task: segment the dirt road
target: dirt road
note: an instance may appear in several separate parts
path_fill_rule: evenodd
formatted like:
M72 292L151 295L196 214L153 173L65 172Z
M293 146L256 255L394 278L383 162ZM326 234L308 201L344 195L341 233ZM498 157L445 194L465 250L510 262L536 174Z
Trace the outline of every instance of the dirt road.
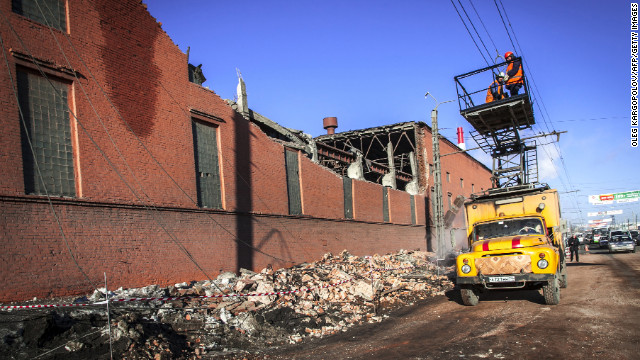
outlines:
M569 263L568 271L569 277L568 288L562 289L560 305L546 306L540 291L502 291L484 294L478 306L472 307L463 306L457 289L440 296L394 313L382 323L364 325L335 336L278 350L269 354L272 359L504 359L640 359L640 251L633 253L610 254L598 250L581 254L580 263Z

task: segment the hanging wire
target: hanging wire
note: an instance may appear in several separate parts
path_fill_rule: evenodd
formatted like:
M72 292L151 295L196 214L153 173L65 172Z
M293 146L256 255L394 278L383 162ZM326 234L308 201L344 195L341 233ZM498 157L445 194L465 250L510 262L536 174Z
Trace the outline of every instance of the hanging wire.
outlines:
M52 200L43 177L37 157L30 137L24 114L21 106L18 106L20 119L25 132L29 148L33 155L34 162L39 179L42 183L47 201L55 220L69 254L76 267L87 281L92 288L96 289L98 288L97 283L94 283L80 265L72 250L57 213L54 208ZM2 48L3 57L9 74L12 90L17 103L19 104L19 99L11 69L5 50L3 38L0 35L0 44ZM6 21L6 18L4 14L0 9L0 13Z
M192 203L197 205L197 203L177 182L164 168L150 151L139 138L133 129L131 129L128 123L122 116L106 94L89 68L71 41L66 33L64 35L73 50L87 70L89 74L101 91L111 106L128 128L133 135L143 147L158 166L173 182L177 187ZM208 212L207 216L218 226L224 231L228 233L235 241L244 245L264 255L285 263L295 263L294 261L286 260L267 253L258 248L254 247L250 244L239 239L234 234L224 227L211 216ZM86 92L82 86L81 82L79 82L84 93L105 130L109 136L114 147L118 149L101 119L99 115L93 106ZM58 46L69 64L69 61L65 54L60 44L58 42ZM127 167L133 176L133 172L125 160ZM45 7L51 12L45 2ZM118 151L118 152L124 160L124 156ZM52 31L52 36L57 40ZM44 14L40 7L40 11ZM138 179L134 175L134 179ZM124 178L120 178L125 182ZM143 187L140 183L139 187ZM139 196L137 200L141 200ZM163 84L160 85L164 88ZM136 193L131 189L134 194ZM244 178L242 180L246 182Z
M455 10L468 33L472 40L474 44L480 53L487 66L491 66L489 62L485 57L484 53L482 51L478 45L475 39L470 31L461 15L456 6L453 0L450 0L451 3Z
M495 64L495 62L492 57L485 44L472 21L467 12L464 6L461 2L460 0L457 0L460 6L469 22L476 34L487 54L494 64Z
M77 117L73 111L69 107L69 111L78 124L101 154L125 184L132 192L136 198L144 204L144 201L137 195L135 191L128 183L120 173L115 166L109 159L99 145L95 141L88 131L84 127L82 122ZM176 244L187 256L203 273L210 281L212 279L197 262L184 246L176 239L174 238L161 221L160 221L154 216L155 212L152 211L152 214L157 222ZM42 75L50 84L53 88L51 81L44 71L40 67L31 54L29 50L15 30L8 21L8 20L2 11L0 9L0 13L3 17L5 21L21 44L26 50L34 63ZM51 205L52 212L53 212L59 227L68 249L77 267L78 267L89 283L91 283L91 281L87 274L84 272L73 255L69 246L61 224L55 211ZM6 57L3 50L3 54L8 67L7 68L11 77L10 66ZM82 84L77 77L78 76L74 73L78 84L82 85ZM87 97L87 98L91 104L91 102L83 88L83 91ZM16 94L16 99L18 102L17 94L14 88L14 94ZM68 60L66 56L63 51L64 58ZM276 258L275 259L287 262L282 259ZM263 252L261 252L268 256L270 255ZM94 288L97 288L98 286L93 285ZM49 199L49 195L47 192L47 196ZM218 286L212 282L214 286ZM13 78L11 79L12 83L13 83ZM57 46L60 46L59 42ZM99 117L97 113L95 114ZM22 118L24 116L21 114ZM24 122L24 119L21 120Z
M492 36L491 35L487 29L482 19L476 9L474 5L472 0L468 0L471 5L474 11L481 23L493 46L495 50L497 55L501 55L500 54L496 45L493 40Z

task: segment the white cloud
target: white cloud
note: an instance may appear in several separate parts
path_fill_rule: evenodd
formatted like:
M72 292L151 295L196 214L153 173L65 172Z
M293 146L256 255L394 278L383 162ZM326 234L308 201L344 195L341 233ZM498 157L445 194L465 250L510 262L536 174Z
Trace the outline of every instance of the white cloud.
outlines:
M543 145L538 147L537 151L538 159L538 171L539 181L545 183L549 183L550 181L558 178L560 174L560 157L555 146L551 145Z

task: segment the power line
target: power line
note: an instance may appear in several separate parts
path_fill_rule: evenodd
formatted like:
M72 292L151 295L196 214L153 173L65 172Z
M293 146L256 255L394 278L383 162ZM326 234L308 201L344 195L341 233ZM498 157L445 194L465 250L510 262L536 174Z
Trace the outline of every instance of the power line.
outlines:
M507 34L511 43L513 49L514 48L515 50L515 46L509 32L506 24L503 17L499 7L496 1L497 0L494 0L494 4L495 4L501 19L504 26Z
M131 128L128 122L124 119L103 89L100 85L82 57L78 52L68 35L65 33L65 37L74 51L76 55L84 66L102 93L116 113L137 140L159 167L173 182L177 187L192 203L197 204L197 202L192 198L186 192L164 168ZM213 218L211 214L207 213L205 214L218 226L224 231L228 233L236 243L242 244L264 255L285 263L296 263L293 261L285 260L265 252L238 238L232 233ZM82 85L79 81L85 95L96 115L100 121L105 131L111 140L114 146L125 163L127 167L137 181L137 178L136 178L121 152L118 150L117 146L111 137L109 133L92 103ZM140 197L136 195L135 191L129 186L127 181L120 175L114 165L112 163L112 167L123 181L136 197L140 201L142 201L145 207L144 203ZM94 140L89 136L94 144L101 152L104 158L109 161L107 157ZM158 223L173 240L172 235L166 230L161 222ZM69 61L64 53L64 51L58 42L58 46L69 64ZM183 251L186 251L188 256L190 255L186 249L178 242L179 247L183 247ZM158 211L153 205L149 205L154 210ZM143 189L142 193L150 199ZM142 188L142 186L138 181L138 185ZM52 32L52 36L57 40ZM189 257L194 261L196 260L191 257ZM42 9L40 8L41 13L43 13ZM200 266L196 263L195 263L198 267ZM178 241L176 238L174 241ZM205 270L199 268L203 271ZM243 181L247 181L243 179Z
M48 190L42 174L32 142L29 136L27 135L26 138L33 156L34 163L39 179L42 183L44 189L48 204L55 219L65 245L70 256L76 267L81 273L90 285L97 289L99 287L94 284L78 262L71 248L57 213L54 207ZM0 35L0 46L2 46L2 52L9 75L11 83L11 88L18 104L19 114L22 126L24 127L25 133L29 134L29 130L26 123L24 114L20 105L19 104L19 97L14 84L15 84L8 59L5 52L4 41ZM0 13L7 23L9 23L1 9Z
M472 40L474 44L480 53L482 57L487 65L487 66L491 66L485 57L484 54L478 45L475 39L471 33L460 13L457 8L453 0L450 0L452 5L456 11L459 17Z
M542 117L548 132L549 130L549 124L551 120L548 123L545 114L549 115L536 84L531 70L527 64L523 62L526 67L529 73L529 77L536 93L538 94L538 97L544 109L544 114L537 101L536 104L541 112ZM558 145L554 144L557 153L559 158L570 189L573 190L574 188L572 184L571 178L569 173L563 156ZM502 9L516 41L521 56L524 56L524 52L523 52L516 35L515 31L512 26L505 8L501 0L500 2ZM512 45L515 50L515 46L511 37L508 29L496 0L494 0L494 4L495 4L497 8L510 40ZM576 194L572 194L571 198L576 202L575 195ZM564 185L563 177L558 176L558 177ZM550 155L549 157L553 164L553 159ZM552 124L551 129L555 130ZM543 146L543 149L546 153L546 150Z
M613 116L611 117L592 118L588 119L578 119L562 120L558 120L554 121L557 123L570 122L576 122L591 121L606 120L621 119L625 119L629 117L619 116Z
M69 106L69 111L72 115L78 124L120 178L130 190L135 197L147 208L145 202L136 192L124 178L111 161L106 155L102 149L88 132L81 121L77 117ZM136 180L137 179L112 138L108 132L101 118L94 107L76 73L74 71L74 77L81 88L90 105L119 155L123 160L129 171ZM154 219L174 242L207 278L211 280L209 276L190 253L166 228L164 224L155 217L155 212L151 212ZM52 28L48 22L47 17L44 13L37 0L36 4L45 21L45 22L51 33L68 65L72 67L67 57L53 32ZM41 73L53 87L53 85L47 75L43 72L35 61L30 51L14 30L14 33L23 47L25 48ZM138 185L143 188L139 181ZM142 194L146 195L143 189ZM151 205L154 210L156 209Z
M458 0L458 2L460 6L468 20L475 32L482 45L487 53L489 57L495 65L495 62L492 57L485 44L472 21L463 5L460 0Z
M486 27L475 7L472 0L468 0L471 5L474 11L481 23L490 40L493 45L497 55L499 56L500 54L495 43L494 42L492 37Z

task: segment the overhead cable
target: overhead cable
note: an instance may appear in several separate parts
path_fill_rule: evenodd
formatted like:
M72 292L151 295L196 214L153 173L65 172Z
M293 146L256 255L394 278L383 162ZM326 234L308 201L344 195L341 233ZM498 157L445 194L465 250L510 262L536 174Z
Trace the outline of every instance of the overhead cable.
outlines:
M461 15L456 6L453 0L450 0L452 5L456 11L465 28L466 29L474 44L480 53L482 57L487 65L487 66L491 66L489 62L485 57L484 53L482 51L478 45L475 39L470 31Z

